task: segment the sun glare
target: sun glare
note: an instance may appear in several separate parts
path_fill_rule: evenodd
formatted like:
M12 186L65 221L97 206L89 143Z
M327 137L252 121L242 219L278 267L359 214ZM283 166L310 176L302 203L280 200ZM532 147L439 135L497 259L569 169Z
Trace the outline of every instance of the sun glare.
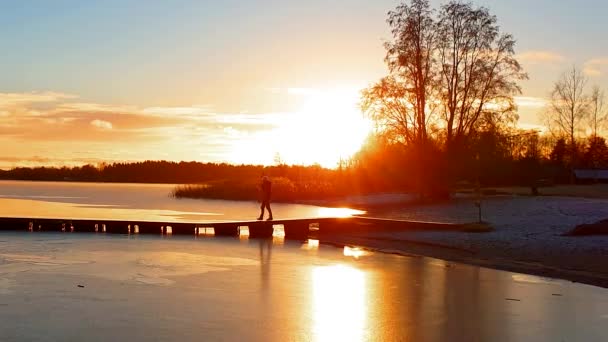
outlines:
M279 127L277 133L277 140L278 152L284 161L291 164L302 164L306 165L317 163L323 166L332 168L336 167L341 159L347 159L359 150L371 127L370 123L361 113L357 106L359 93L357 89L342 88L344 89L336 89L313 91L308 95L308 99L301 109Z
M318 164L325 167L334 168L338 166L341 159L346 160L359 150L363 142L371 130L371 122L363 116L358 107L359 95L359 88L349 88L315 89L290 89L287 93L296 96L302 96L306 99L299 110L269 117L267 124L271 124L276 127L271 131L261 131L252 133L248 136L238 137L234 141L232 148L231 161L238 163L271 164L276 162L275 157L280 156L281 161L288 164L307 165Z
M313 286L313 313L314 325L313 332L315 341L361 341L365 339L367 309L365 300L366 292L366 283L365 274L361 271L345 265L318 266L312 270Z

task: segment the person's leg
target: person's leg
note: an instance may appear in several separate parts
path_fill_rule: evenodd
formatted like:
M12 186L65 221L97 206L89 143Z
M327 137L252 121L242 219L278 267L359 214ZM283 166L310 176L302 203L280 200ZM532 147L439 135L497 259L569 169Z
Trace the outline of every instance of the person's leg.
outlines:
M258 220L262 220L264 215L265 202L263 200L262 203L260 207L261 212L260 213L260 217L259 215Z
M273 219L273 216L272 211L270 205L270 200L267 200L266 203L266 207L268 211L269 215L268 219L271 220Z

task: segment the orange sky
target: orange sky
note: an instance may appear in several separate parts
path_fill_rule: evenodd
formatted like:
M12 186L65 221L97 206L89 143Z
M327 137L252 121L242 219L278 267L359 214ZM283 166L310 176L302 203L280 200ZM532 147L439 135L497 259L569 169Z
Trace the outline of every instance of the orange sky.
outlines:
M106 161L160 159L272 164L277 153L288 163L335 165L339 157L346 157L357 148L370 125L356 109L359 90L385 74L383 41L390 37L385 21L387 12L399 3L393 0L333 2L314 0L306 2L272 1L225 3L186 0L178 6L162 1L121 1L30 3L26 0L16 5L0 4L0 35L4 45L0 75L0 168L37 165L68 165ZM521 0L506 3L495 0L479 1L497 15L502 29L516 35L518 56L531 78L522 84L524 92L517 100L520 107L520 124L524 127L536 127L552 85L562 71L575 64L584 69L592 84L608 87L608 46L605 42L605 23L597 13L608 13L608 5L603 1L585 0L587 6L571 6L544 0L532 3Z

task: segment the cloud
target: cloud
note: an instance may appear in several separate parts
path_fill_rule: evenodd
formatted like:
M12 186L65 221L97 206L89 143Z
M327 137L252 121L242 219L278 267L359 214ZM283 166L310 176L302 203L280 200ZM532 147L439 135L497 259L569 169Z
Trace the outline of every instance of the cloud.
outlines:
M123 105L110 105L91 102L79 101L77 96L53 92L35 93L0 93L0 144L7 155L0 156L0 168L19 166L54 165L76 165L91 161L139 160L154 159L215 161L235 159L233 151L240 146L254 145L291 117L289 113L214 113L212 106L202 105L167 107L142 107Z
M534 64L554 64L564 62L565 58L561 55L550 51L534 50L532 51L528 51L517 55L518 60L525 63Z
M94 120L90 122L91 125L100 129L106 130L110 130L114 127L113 126L111 122L97 119Z
M515 102L519 107L530 108L542 108L546 106L548 102L545 98L531 97L520 96L514 98Z
M583 68L584 73L588 76L601 76L608 67L608 56L603 58L596 58L588 60L584 65Z
M143 113L151 115L170 116L193 116L208 115L212 113L213 107L206 105L193 105L195 106L181 107L152 107L146 108L142 110Z
M76 102L65 102L56 107L56 111L63 112L68 112L72 111L83 112L87 111L90 112L97 112L120 113L129 113L136 112L137 108L133 106L117 106L100 104L96 103Z
M56 92L29 92L25 93L0 93L0 107L14 106L31 104L38 103L47 103L56 102L76 98L76 96L68 94Z

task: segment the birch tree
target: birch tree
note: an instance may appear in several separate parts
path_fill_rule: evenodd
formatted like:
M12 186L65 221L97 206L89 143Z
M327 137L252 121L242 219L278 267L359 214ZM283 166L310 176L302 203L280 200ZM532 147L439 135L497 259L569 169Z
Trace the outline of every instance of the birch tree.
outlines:
M559 80L555 83L551 94L551 98L549 114L549 121L561 134L569 139L570 154L572 166L576 163L577 148L576 135L581 128L584 121L588 114L589 108L589 100L585 93L585 89L587 80L582 71L573 66L570 70L562 74Z

